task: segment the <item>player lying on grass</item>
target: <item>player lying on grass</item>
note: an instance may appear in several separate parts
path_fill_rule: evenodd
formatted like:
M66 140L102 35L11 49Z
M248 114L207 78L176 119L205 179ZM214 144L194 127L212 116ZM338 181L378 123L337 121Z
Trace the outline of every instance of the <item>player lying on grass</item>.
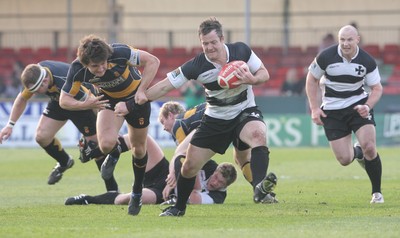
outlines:
M219 165L210 159L210 162L205 165L199 174L197 185L193 191L191 196L188 202L194 204L204 204L223 203L226 197L226 188L236 180L236 171L233 165L227 163L223 163ZM166 179L169 172L169 163L166 159L161 149L151 136L148 135L147 139L148 153L149 158L144 179L142 199L143 204L159 204L164 202L163 195L163 190L166 184ZM107 192L106 193L94 196L93 196L83 194L73 197L66 198L65 205L109 204L122 205L128 204L131 198L131 193ZM181 166L180 160L176 160L175 166ZM170 204L174 201L172 200L167 202ZM172 194L167 197L173 197Z
M142 195L142 200L143 204L157 204L163 202L162 192L164 188L166 183L165 181L168 174L169 162L165 157L163 152L159 146L149 134L147 137L148 155L149 159L146 168L145 177L143 185L144 187ZM108 192L95 196L90 196L82 194L78 196L67 198L64 205L74 205L97 204L128 204L131 198L131 193Z
M190 141L204 115L206 108L206 103L203 103L187 110L178 102L174 101L170 101L163 104L160 110L158 119L163 126L165 131L169 132L178 146L172 159L177 158L186 157L186 151L189 146ZM250 167L250 149L239 150L243 148L233 150L235 162L239 165L246 180L252 185L253 181L252 174ZM277 183L277 179L274 173L269 173L264 187L267 194L260 202L265 203L274 203L278 202L275 196L275 193L272 192ZM176 184L177 172L180 172L180 166L178 171L175 171L176 168L171 162L170 167L170 173L167 180L167 188L173 189ZM164 191L164 198L168 193L168 191Z

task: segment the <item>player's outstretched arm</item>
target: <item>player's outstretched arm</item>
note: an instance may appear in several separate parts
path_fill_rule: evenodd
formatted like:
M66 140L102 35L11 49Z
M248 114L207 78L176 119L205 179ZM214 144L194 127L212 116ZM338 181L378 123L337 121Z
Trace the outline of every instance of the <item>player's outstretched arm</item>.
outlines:
M160 98L165 95L172 90L176 88L171 84L171 83L168 78L166 78L161 81L157 83L148 89L146 92L147 99L150 101L153 101Z
M59 100L60 105L63 109L70 110L79 111L79 110L100 109L105 109L108 103L108 100L102 100L103 95L97 96L92 95L94 94L89 93L85 99L81 101L80 100L76 100L74 97L63 91L61 91L60 98L60 102Z
M25 110L28 101L23 97L21 93L19 93L16 98L12 107L10 116L6 126L0 131L0 144L2 144L3 140L7 140L11 135L13 130L13 128L16 123Z

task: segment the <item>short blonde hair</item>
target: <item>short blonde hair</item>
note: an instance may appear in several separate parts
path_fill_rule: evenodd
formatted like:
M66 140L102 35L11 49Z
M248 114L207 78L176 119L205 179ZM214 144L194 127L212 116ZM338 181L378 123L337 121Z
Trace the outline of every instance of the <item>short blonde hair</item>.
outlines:
M158 119L161 120L161 118L167 118L169 113L172 113L173 115L177 115L185 112L185 110L183 106L178 102L174 101L171 101L164 103L160 109Z
M29 88L29 85L36 84L36 83L39 78L41 74L41 67L37 64L30 64L26 66L21 75L21 81L22 85L26 88Z

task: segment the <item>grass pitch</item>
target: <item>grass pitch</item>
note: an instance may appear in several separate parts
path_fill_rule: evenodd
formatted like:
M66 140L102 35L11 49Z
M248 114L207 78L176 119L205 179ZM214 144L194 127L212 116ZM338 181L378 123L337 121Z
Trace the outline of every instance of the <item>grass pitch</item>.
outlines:
M275 190L280 203L271 205L252 203L252 189L240 173L237 182L230 186L225 204L221 205L188 205L185 217L158 217L160 210L159 205L144 205L139 215L135 217L127 215L127 206L104 205L64 206L65 198L83 193L93 195L104 193L104 186L94 161L83 164L77 159L74 166L71 170L66 171L61 181L55 185L47 185L47 178L55 163L42 149L0 149L0 237L49 237L53 238L72 237L189 237L193 238L200 237L241 237L325 237L398 237L400 233L400 197L399 148L378 148L383 164L382 190L385 200L384 204L369 204L371 188L369 180L366 174L356 162L344 168L334 159L329 148L271 148L269 171L275 172L278 177L278 184ZM129 152L122 155L116 170L116 177L122 192L130 191L133 176ZM232 155L230 150L226 155L216 157L217 162L227 161L232 163ZM66 150L77 158L79 153L75 147ZM172 149L164 149L168 159L172 154Z

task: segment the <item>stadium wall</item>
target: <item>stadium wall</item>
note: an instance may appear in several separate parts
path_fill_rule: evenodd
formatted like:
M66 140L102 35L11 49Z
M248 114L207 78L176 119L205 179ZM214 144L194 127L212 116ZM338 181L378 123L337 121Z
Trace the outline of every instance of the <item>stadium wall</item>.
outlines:
M45 0L14 0L12 1L0 1L0 47L30 47L55 46L54 38L58 37L57 46L64 47L68 45L68 41L72 41L75 47L78 43L80 38L85 34L94 33L111 41L116 40L145 48L179 46L189 48L198 46L197 29L198 24L207 17L216 16L222 21L231 41L246 40L246 29L245 0L206 0L200 1L172 0L168 1L152 0L141 1L137 0L61 0L57 1ZM309 45L317 45L326 33L335 33L340 26L353 22L357 23L360 28L364 42L370 44L377 44L400 43L400 36L398 24L400 17L400 0L359 0L347 1L341 5L337 1L315 0L290 1L285 15L284 1L274 0L249 0L250 6L250 45L266 47L288 45L305 47ZM68 2L70 2L71 18L68 18ZM71 30L71 36L67 35Z

